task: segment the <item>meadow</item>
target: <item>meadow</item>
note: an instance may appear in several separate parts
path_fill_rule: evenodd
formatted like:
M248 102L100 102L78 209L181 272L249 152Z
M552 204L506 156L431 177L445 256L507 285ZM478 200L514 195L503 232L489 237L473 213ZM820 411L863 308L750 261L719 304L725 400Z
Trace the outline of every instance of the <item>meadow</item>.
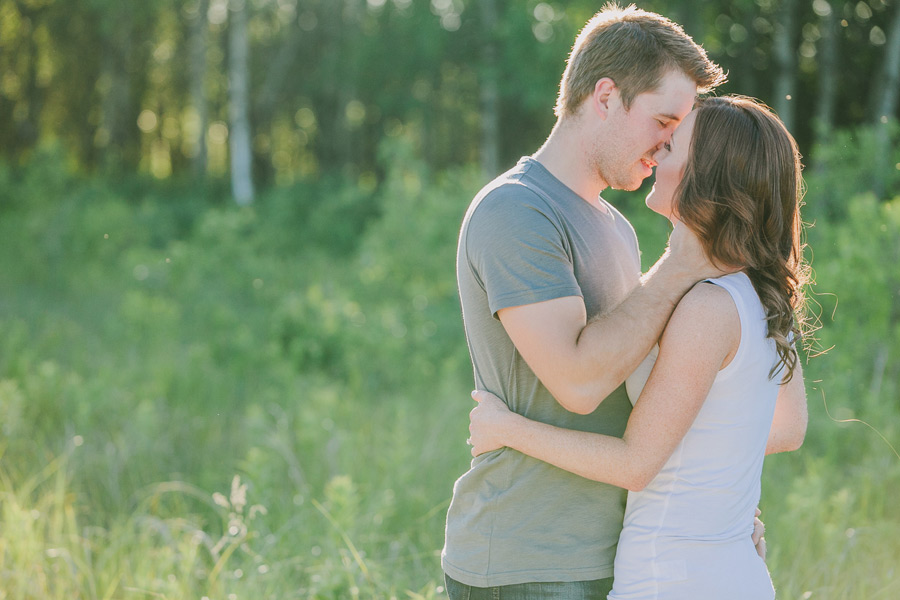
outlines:
M270 189L251 208L231 205L224 185L77 175L50 149L23 168L0 167L0 536L0 599L426 599L443 597L439 555L452 483L468 467L467 426L472 375L463 335L454 279L455 240L462 213L483 179L473 167L433 172L401 142L383 148L383 177L377 186L336 176ZM806 366L811 423L802 449L766 459L761 506L770 550L768 562L781 599L887 599L900 597L900 449L900 198L875 198L867 189L866 158L852 138L836 141L831 167L808 174L807 234L816 281L809 295L818 326ZM610 195L638 229L646 265L662 252L669 226L643 208L640 195Z

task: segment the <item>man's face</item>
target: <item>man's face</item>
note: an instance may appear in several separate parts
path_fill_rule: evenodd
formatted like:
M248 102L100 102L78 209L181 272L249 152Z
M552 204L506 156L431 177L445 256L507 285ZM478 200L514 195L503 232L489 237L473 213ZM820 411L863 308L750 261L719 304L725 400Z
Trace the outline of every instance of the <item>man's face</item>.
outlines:
M680 71L671 71L662 77L656 90L637 95L631 103L630 109L626 110L617 88L609 97L606 130L603 143L598 140L593 153L594 166L600 178L609 186L618 189L637 190L644 179L652 174L652 167L656 165L653 155L668 141L679 124L692 109L697 90L695 82Z
M687 163L694 125L696 118L696 112L692 111L685 118L677 129L669 142L664 144L654 157L657 163L654 186L646 198L646 204L652 210L674 222L677 217L673 211L673 201L675 192L682 179L685 167Z

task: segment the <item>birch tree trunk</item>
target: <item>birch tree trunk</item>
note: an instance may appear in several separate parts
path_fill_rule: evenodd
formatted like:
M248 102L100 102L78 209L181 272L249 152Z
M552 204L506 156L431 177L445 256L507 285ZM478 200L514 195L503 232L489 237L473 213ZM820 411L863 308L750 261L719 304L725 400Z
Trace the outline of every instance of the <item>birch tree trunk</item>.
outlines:
M245 0L230 0L229 45L229 117L230 121L229 144L230 152L232 192L236 202L240 205L250 205L254 199L254 190L251 165L252 161L251 138L249 119L249 83L247 21L247 9Z
M195 138L192 142L195 153L192 157L192 166L195 177L205 178L207 163L206 131L208 126L208 113L205 86L207 71L207 64L206 57L209 29L207 16L209 0L198 0L198 13L191 25L190 31L189 50L190 71L191 75L190 90L191 102L196 113L198 122Z
M483 26L481 55L482 63L480 87L481 115L481 140L480 157L483 176L487 179L493 179L499 172L499 96L496 34L495 32L498 18L496 0L480 0L481 13Z
M784 0L778 13L778 21L775 25L775 31L773 43L775 61L778 68L774 89L774 99L773 106L789 131L793 131L797 75L797 64L795 44L796 22L796 10L797 0Z

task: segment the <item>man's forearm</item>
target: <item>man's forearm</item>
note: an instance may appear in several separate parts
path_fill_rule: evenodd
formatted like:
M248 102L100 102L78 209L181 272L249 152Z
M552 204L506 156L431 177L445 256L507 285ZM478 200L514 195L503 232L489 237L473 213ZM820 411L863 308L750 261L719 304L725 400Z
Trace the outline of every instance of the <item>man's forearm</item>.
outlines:
M674 308L693 284L706 277L723 274L708 263L697 239L682 226L676 226L670 239L670 247L619 305L589 322L582 297L571 296L532 304L500 309L498 315L518 351L544 385L562 406L571 412L589 414L633 372L659 338Z
M640 284L615 308L591 320L583 329L576 342L577 370L582 376L576 378L578 388L569 404L575 404L573 411L585 414L591 412L634 371L658 340L675 307L683 296L697 281L696 276L674 264L665 254L642 279Z

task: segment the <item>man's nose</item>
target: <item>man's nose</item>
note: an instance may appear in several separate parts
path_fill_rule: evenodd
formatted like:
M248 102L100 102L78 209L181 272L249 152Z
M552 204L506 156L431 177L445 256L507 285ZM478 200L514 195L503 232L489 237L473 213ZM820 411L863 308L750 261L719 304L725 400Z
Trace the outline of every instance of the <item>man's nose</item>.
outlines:
M652 154L652 158L654 162L658 163L665 148L665 142L661 142L654 150Z

